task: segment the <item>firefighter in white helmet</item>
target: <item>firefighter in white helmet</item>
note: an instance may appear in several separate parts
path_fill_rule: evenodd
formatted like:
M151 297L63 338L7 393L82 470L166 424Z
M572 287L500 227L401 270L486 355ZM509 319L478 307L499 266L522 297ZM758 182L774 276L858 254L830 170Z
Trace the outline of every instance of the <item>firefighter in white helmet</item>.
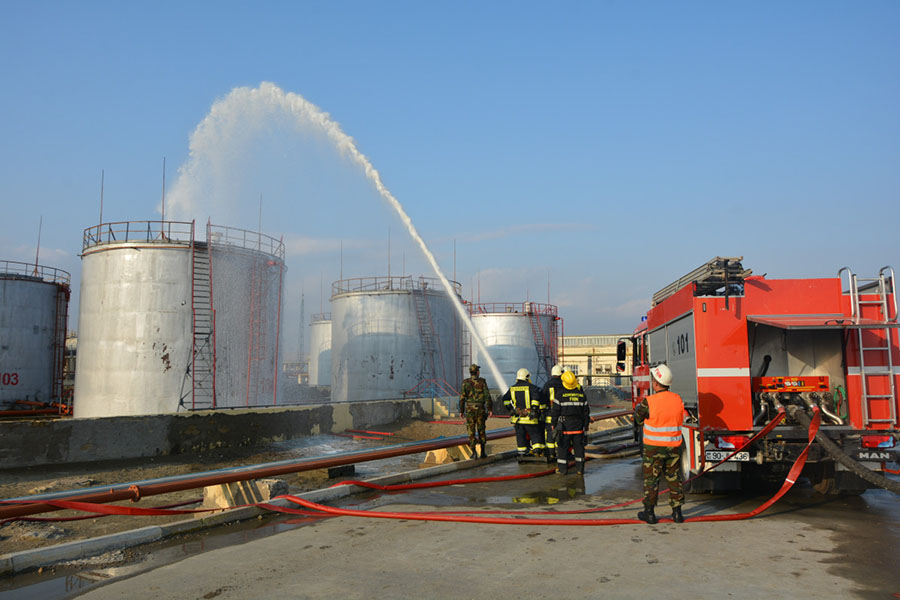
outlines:
M644 509L637 514L638 518L650 524L659 522L654 510L658 497L658 488L660 477L664 476L669 488L669 501L672 508L672 520L677 523L683 522L682 507L684 500L681 475L681 457L684 447L681 428L685 415L684 405L680 396L669 390L673 378L670 370L664 363L650 368L653 393L645 398L635 409L634 415L635 423L643 425L643 455L642 464L644 495L643 499Z
M531 452L534 456L545 456L545 450L543 424L540 418L542 409L540 388L531 383L529 370L520 367L516 375L517 380L505 393L500 399L510 412L510 421L514 426L516 434L517 454L520 461Z
M558 364L552 367L551 372L551 376L542 389L541 396L542 405L546 408L543 416L545 432L545 442L547 458L549 463L556 459L556 451L557 443L550 413L555 399L555 391L561 384L560 378L562 374L562 367Z

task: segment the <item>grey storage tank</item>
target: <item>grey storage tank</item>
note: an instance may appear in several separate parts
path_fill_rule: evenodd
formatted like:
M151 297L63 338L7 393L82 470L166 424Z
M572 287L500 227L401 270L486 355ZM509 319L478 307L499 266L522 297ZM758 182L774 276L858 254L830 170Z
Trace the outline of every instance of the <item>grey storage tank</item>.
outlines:
M49 402L61 400L70 281L70 274L62 270L45 266L14 261L0 261L0 410L35 408L19 402Z
M311 316L310 327L310 347L308 377L309 386L330 387L332 364L331 356L332 348L332 313L318 313Z
M531 382L541 386L549 377L551 368L558 361L558 310L555 305L528 302L516 303L478 303L469 305L469 312L473 326L506 380L498 384L488 368L480 371L491 389L505 390L517 380L515 376L518 368L527 368L531 374ZM484 360L474 343L471 349L472 361L484 366Z
M75 417L92 417L168 413L187 410L274 404L282 280L284 268L282 242L255 232L209 225L200 236L193 222L133 221L98 225L85 230L82 255L83 267L79 322L78 361L75 383Z
M423 395L433 392L439 395L453 395L458 393L462 369L461 346L461 323L451 300L444 291L439 280L425 277L395 276L346 279L335 282L332 289L332 401L342 401L399 398L405 395ZM460 297L461 285L452 281L456 295Z

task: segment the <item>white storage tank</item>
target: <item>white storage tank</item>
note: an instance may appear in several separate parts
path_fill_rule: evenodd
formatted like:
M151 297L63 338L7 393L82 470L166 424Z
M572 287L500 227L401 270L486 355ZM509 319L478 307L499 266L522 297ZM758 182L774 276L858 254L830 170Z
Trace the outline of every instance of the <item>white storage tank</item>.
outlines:
M308 382L309 386L330 387L332 364L331 356L332 338L332 313L318 313L311 316L309 341L310 345L308 376Z
M437 279L407 277L377 277L340 280L332 285L332 401L348 401L399 398L405 395L423 395L431 388L439 395L457 395L461 379L461 323L453 304ZM455 292L459 297L461 286L453 281Z
M61 400L68 304L70 293L70 274L65 271L45 266L14 261L0 261L0 410L33 409L33 405L20 404L19 401L48 403Z
M557 361L558 341L558 310L555 305L528 302L516 303L478 303L469 305L469 312L473 326L506 380L498 385L489 369L482 368L481 373L491 389L505 390L515 382L517 369L524 368L530 370L532 382L541 387L549 377L549 371ZM471 350L472 361L484 367L485 360L473 343Z
M131 221L98 225L84 230L82 283L79 318L78 364L75 383L75 417L93 417L169 413L184 410L274 404L281 284L283 273L283 246L277 240L252 232L208 225L203 236L190 222Z

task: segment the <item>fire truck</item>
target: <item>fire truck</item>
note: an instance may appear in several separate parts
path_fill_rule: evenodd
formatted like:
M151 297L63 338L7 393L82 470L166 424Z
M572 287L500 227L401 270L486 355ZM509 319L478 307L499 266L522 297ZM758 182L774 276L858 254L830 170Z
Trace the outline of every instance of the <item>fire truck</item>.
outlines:
M802 279L769 279L741 266L743 257L717 257L653 294L652 306L631 337L619 340L617 369L622 372L628 344L632 346L633 373L632 398L634 406L651 392L649 368L664 362L674 374L671 390L681 395L690 416L685 422L682 471L686 480L718 462L729 459L690 483L689 491L724 491L782 480L807 443L810 415L817 411L822 422L802 472L821 493L859 493L871 487L900 487L900 483L883 475L898 459L900 360L894 269L885 266L875 278L862 279L845 267L832 278ZM746 443L772 420L781 408L791 416L762 438Z

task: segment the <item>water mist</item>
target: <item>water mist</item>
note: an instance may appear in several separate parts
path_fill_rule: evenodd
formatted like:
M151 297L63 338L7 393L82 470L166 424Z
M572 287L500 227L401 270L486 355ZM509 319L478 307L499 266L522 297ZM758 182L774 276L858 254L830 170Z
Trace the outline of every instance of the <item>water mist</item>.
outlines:
M439 279L482 356L486 358L487 366L495 380L502 385L506 384L499 369L476 331L466 310L401 204L382 182L379 173L355 145L353 138L346 134L330 116L298 94L285 92L273 83L263 82L256 88L241 87L235 89L212 106L209 113L193 132L190 141L190 155L187 162L179 170L179 176L170 194L169 206L172 213L190 219L197 211L197 199L207 194L201 194L200 173L217 167L214 158L231 133L239 129L245 136L247 131L240 127L249 119L258 124L287 116L298 126L310 125L323 134L340 152L361 167L367 178L400 219Z

